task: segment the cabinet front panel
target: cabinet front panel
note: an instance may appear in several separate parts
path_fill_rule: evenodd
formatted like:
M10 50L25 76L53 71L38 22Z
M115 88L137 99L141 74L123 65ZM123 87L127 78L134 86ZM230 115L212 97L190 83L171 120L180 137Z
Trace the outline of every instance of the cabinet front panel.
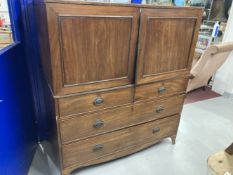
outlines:
M186 78L177 78L179 79L174 79L170 80L157 82L155 83L145 84L136 86L135 91L135 95L134 100L137 101L147 100L149 99L165 97L171 96L177 94L185 93L187 85L188 79Z
M114 107L127 104L131 104L133 101L133 88L129 87L130 88L124 88L113 90L104 91L92 93L84 95L73 96L64 98L59 98L58 101L59 111L60 117L70 116L72 115L81 114L89 112L99 111L105 109Z
M154 74L165 73L178 70L185 69L187 68L188 61L191 41L192 41L193 33L195 22L195 20L186 18L148 18L147 25L147 33L144 57L143 76L149 76Z
M164 99L155 101L137 103L133 106L130 105L128 106L117 108L110 110L106 110L99 112L94 113L81 116L75 116L71 118L63 119L59 121L60 127L61 139L62 143L65 143L91 137L105 133L111 132L117 130L131 126L162 118L176 114L180 113L182 109L184 98L184 94L179 96L175 96L168 99Z
M128 76L129 48L131 35L132 25L132 18L106 17L61 17L61 30L63 53L62 57L64 68L63 66L64 85L67 85L91 83L95 81L100 81L113 79L120 78L127 78Z
M86 6L63 4L54 4L52 5L48 5L49 18L52 22L49 25L51 41L50 45L53 50L51 53L52 57L54 75L53 79L56 84L56 94L66 94L112 87L125 85L133 83L133 78L135 55L137 31L138 27L138 9L134 8L112 7L105 8L101 6Z
M179 122L179 116L174 116L158 120L144 124L131 127L114 132L106 134L101 135L96 137L73 143L62 146L62 151L63 157L64 167L68 167L73 165L77 165L81 166L86 164L90 161L97 160L94 162L99 163L98 159L109 156L116 153L133 147L138 148L142 147L149 142L154 141L158 141L166 137L172 136L176 134Z
M140 49L137 67L138 71L137 80L138 84L150 82L163 79L171 78L182 75L188 73L193 54L193 46L196 40L196 31L198 20L197 15L190 13L186 14L185 10L177 9L184 12L182 13L176 13L176 9L169 9L162 11L158 9L154 10L150 10L145 9L141 15L141 24L139 44Z

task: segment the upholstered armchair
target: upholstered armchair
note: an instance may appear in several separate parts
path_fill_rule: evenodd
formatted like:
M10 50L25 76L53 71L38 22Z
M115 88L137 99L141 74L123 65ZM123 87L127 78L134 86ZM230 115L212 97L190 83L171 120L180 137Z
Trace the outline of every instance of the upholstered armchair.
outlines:
M195 89L206 86L208 82L208 81L223 63L224 63L231 51L233 51L233 42L229 42L225 43L217 45L212 45L207 48L200 58L193 66L191 70L191 74L190 79L188 85L187 92L188 92Z

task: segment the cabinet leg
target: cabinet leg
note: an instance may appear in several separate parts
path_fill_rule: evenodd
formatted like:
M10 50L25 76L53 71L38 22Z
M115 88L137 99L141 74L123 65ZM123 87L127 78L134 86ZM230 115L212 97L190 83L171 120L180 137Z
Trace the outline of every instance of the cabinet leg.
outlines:
M62 170L61 175L70 175L71 172L67 171L63 171Z
M171 135L172 144L174 145L176 142L176 135L172 136Z
M228 154L233 155L233 143L225 150Z
M77 170L78 172L81 167L80 166L76 166L76 168L74 165L73 167L69 167L62 169L60 175L70 175L74 174L72 173L77 174Z

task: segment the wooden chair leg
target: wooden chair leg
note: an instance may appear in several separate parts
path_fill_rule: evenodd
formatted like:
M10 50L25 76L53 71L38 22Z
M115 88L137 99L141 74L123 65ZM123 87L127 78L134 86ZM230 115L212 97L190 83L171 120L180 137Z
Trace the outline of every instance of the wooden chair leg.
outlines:
M231 155L233 155L233 143L224 151Z
M174 145L176 142L176 135L172 136L171 135L172 144Z

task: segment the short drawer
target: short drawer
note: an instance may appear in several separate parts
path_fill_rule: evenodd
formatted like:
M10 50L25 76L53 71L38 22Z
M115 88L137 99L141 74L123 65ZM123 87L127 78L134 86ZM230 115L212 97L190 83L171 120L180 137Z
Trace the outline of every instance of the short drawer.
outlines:
M168 99L164 99L157 101L152 101L140 103L136 103L135 105L131 105L123 107L119 107L119 108L91 114L69 118L64 119L59 121L60 127L61 139L63 143L86 138L93 136L124 128L134 125L154 120L171 115L180 113L183 105L184 95L175 96Z
M108 160L110 156L114 157L114 154L129 148L133 147L135 150L145 145L149 142L155 142L160 140L163 138L172 136L176 134L178 128L179 122L179 115L173 116L140 125L135 126L124 129L114 132L102 135L85 140L65 145L62 146L62 150L64 167L72 166L73 164L81 166L87 162L95 160L98 162L97 159L101 158L101 161Z
M186 91L186 87L187 85L188 79L182 78L180 79L176 79L164 81L161 82L137 86L135 90L135 101L137 101L147 99L160 97L164 97L175 94L181 93Z
M63 98L58 99L59 110L60 116L65 116L94 111L96 111L107 108L120 105L131 103L133 100L133 93L132 88L120 88L122 89L103 91L99 92L90 94L75 96Z

